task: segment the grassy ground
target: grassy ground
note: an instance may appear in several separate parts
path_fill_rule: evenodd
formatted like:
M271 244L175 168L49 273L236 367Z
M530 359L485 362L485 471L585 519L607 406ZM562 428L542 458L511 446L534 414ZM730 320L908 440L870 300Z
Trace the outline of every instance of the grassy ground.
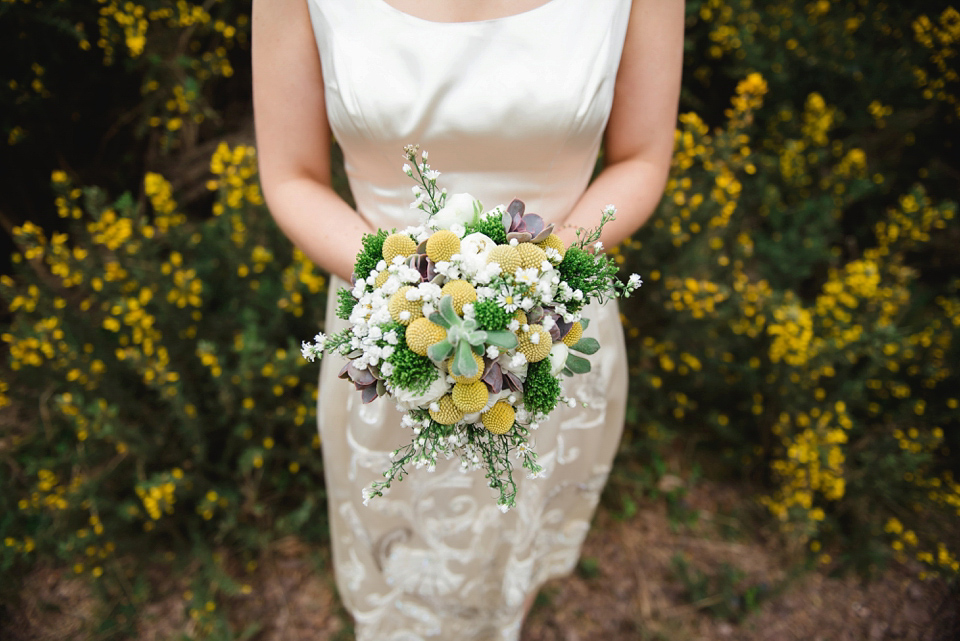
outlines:
M662 476L655 490L639 497L615 480L608 489L574 576L548 584L541 592L523 632L522 641L651 640L673 641L734 639L746 641L813 640L891 640L944 641L957 638L960 601L943 583L918 581L909 567L891 567L866 584L853 576L831 576L829 567L806 568L777 534L767 530L744 489L703 481L688 489L680 477ZM268 544L256 564L242 567L229 550L221 550L222 566L250 589L220 606L233 631L232 638L260 641L347 641L354 638L349 618L336 597L327 548L286 537ZM74 578L68 569L37 568L28 579L19 604L9 609L8 619L0 623L0 638L11 641L75 641L110 637L96 625L113 606L98 600L87 581ZM174 576L160 564L146 577L151 593L127 622L142 641L165 641L196 637L197 624L189 614L190 571Z

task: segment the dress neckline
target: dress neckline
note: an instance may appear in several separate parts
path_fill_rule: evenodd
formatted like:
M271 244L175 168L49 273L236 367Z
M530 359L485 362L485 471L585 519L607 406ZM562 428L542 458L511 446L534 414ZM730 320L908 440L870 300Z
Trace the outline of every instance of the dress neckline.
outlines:
M543 4L521 12L499 17L480 20L460 21L449 22L432 20L419 17L401 10L384 0L367 0L372 3L379 6L383 12L393 14L400 18L410 22L433 27L463 28L502 23L513 20L518 20L545 12L554 5L560 5L565 0L548 0Z

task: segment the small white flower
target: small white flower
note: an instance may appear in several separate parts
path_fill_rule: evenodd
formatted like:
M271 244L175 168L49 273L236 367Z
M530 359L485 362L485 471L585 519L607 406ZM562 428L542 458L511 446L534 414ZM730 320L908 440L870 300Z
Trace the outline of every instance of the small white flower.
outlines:
M466 233L466 229L464 225L457 223L455 223L450 226L449 230L462 239L463 239Z
M505 285L501 288L497 298L497 302L503 309L509 313L512 313L516 311L520 305L519 297L511 287Z
M507 327L510 331L515 332L520 329L520 324L518 320L514 319L509 322L508 323Z
M430 169L424 173L424 177L431 182L435 182L442 173L434 169Z
M411 177L412 177L413 173L411 166L409 164L405 163L402 168L403 172L407 175Z
M515 277L518 282L530 286L537 284L539 279L539 273L537 268L518 268L515 273Z
M487 357L491 359L495 359L499 357L500 353L498 347L491 345L487 347L486 352Z
M596 253L603 251L603 244L601 241L597 241L594 245L595 254Z

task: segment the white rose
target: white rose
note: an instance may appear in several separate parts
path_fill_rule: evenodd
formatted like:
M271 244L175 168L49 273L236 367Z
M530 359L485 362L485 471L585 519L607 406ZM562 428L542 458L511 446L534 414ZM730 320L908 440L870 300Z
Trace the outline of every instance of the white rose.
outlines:
M488 256L496 246L495 242L487 236L481 233L477 232L468 235L461 240L460 252L462 267L467 274L473 276L486 265Z
M555 376L559 375L564 368L569 353L569 349L567 345L561 342L559 342L554 344L549 354L549 357L551 365L551 374Z
M459 193L448 197L445 206L429 218L428 225L434 229L450 229L453 224L466 225L474 223L478 214L482 209L480 202L467 193Z
M439 399L449 390L450 386L445 376L438 376L425 392L419 394L399 388L395 388L392 392L398 404L407 410L415 409L421 407L426 407L430 403Z

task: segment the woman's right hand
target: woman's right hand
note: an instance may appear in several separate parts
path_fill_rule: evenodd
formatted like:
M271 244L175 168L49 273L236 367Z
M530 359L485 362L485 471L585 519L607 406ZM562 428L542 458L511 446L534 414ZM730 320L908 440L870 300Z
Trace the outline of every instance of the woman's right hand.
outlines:
M254 115L261 185L270 211L282 231L319 267L349 281L363 234L373 231L363 218L346 204L332 189L330 174L330 130L326 115L322 69L306 0L254 0L252 14L252 58Z

